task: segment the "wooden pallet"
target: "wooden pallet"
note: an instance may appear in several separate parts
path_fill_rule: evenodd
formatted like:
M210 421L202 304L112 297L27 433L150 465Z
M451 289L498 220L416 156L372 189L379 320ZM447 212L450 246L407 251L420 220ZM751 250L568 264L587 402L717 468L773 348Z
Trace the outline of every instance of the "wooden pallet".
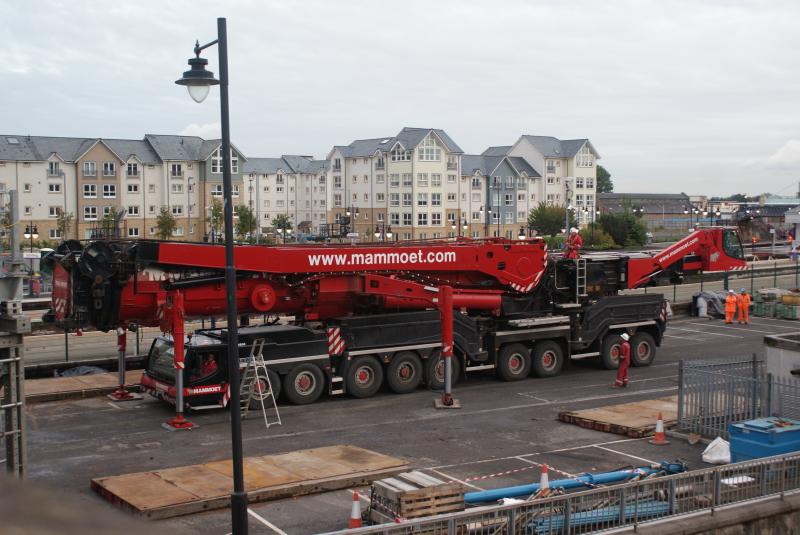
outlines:
M396 474L409 468L405 461L354 446L340 445L244 459L245 488L250 503L266 501L370 484L374 480ZM161 519L228 507L233 486L231 460L222 460L191 466L92 479L90 487L118 508L152 519Z
M640 438L654 434L656 420L659 412L663 415L665 428L677 424L677 396L661 398L575 411L563 411L558 414L558 419L563 422L568 423L595 430L622 435L632 438Z
M410 519L465 510L464 489L460 483L445 482L421 472L413 471L377 481L373 483L371 491L370 520L374 523L392 522L397 518Z

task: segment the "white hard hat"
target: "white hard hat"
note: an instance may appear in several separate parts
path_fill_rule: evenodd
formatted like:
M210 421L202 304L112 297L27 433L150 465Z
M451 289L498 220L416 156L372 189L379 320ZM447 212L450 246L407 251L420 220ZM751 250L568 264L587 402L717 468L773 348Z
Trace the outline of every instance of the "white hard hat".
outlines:
M729 293L735 293L735 292L732 288L731 290L730 288Z
M574 227L573 226L570 230L570 233L577 233L578 231L578 229Z
M622 332L621 337L623 340L628 341L630 337L629 334L625 333L623 333Z

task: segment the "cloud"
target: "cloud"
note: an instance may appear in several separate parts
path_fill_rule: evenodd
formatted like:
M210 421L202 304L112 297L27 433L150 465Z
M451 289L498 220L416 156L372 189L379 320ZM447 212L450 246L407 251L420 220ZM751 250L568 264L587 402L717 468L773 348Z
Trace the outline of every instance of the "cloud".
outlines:
M778 169L785 170L792 169L796 170L800 169L800 139L792 139L788 141L774 153L764 160L762 164L771 169Z
M217 139L221 137L221 126L219 122L211 122L213 123L201 124L192 123L179 132L180 135L193 136L197 136L206 139Z

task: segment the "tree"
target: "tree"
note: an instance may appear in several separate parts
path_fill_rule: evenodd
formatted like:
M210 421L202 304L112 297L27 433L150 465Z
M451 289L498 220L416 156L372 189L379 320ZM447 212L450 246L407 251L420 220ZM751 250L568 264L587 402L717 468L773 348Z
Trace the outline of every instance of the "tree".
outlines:
M252 210L248 207L244 205L239 205L236 210L238 217L235 227L236 234L243 240L253 235L258 223L257 219Z
M210 213L208 219L211 224L211 228L216 236L220 236L220 232L222 229L222 222L225 217L225 211L222 202L218 199L211 199L211 203L208 208Z
M608 193L613 192L614 186L611 177L610 173L601 165L597 165L597 193Z
M541 202L538 206L530 211L528 218L528 223L531 228L537 231L538 235L548 235L553 236L561 232L564 227L565 219L565 207L562 205L551 205ZM577 222L574 210L570 210L570 227L577 226Z
M611 249L617 247L613 239L608 233L604 232L598 223L591 223L585 228L580 230L580 234L583 240L583 247L586 249L593 249L602 250Z
M158 215L156 223L158 237L163 240L169 239L173 234L177 227L177 223L176 219L172 214L170 208L166 206L162 206Z
M74 218L73 214L68 212L64 212L61 207L57 207L57 228L62 240L66 240L68 236L68 232Z
M647 227L640 219L627 209L624 213L606 213L598 217L597 222L603 232L609 234L615 243L620 246L630 247L644 245L646 241Z
M291 220L287 214L278 214L271 222L272 226L277 229L291 229L293 228Z

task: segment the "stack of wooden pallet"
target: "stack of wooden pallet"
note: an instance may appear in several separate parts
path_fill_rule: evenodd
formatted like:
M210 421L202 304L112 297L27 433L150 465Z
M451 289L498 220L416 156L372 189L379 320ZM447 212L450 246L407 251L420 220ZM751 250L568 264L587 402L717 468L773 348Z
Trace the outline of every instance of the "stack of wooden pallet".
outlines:
M445 482L431 476L418 471L413 471L400 474L396 476L376 481L372 484L369 517L370 523L380 523L393 522L399 518L404 520L465 510L464 489L460 483Z

